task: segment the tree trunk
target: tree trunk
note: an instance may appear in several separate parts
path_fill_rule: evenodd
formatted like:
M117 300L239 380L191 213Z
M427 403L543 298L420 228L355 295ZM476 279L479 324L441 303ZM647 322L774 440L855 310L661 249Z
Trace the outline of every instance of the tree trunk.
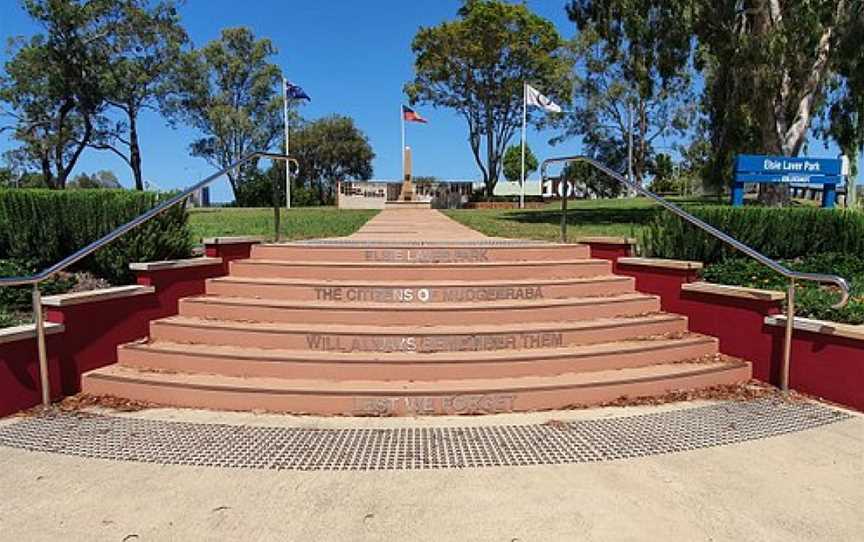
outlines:
M491 121L487 118L486 140L487 154L486 152L487 174L486 186L487 192L487 198L491 201L494 196L494 188L497 181L495 160L494 156L495 152L494 145L494 131Z
M134 111L130 109L128 114L129 122L129 134L130 164L133 173L135 184L135 190L144 191L144 185L142 171L142 160L138 140L136 115Z
M50 160L47 151L43 151L40 159L43 178L43 180L48 188L52 189L56 188L53 177L53 173L51 167Z

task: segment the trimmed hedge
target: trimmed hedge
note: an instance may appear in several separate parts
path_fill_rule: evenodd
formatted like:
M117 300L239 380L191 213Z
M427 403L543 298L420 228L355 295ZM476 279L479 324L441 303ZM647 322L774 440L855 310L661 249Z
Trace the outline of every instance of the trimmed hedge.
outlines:
M152 193L120 190L69 190L9 189L0 191L0 259L13 259L30 269L41 269L64 258L156 205L165 196ZM187 213L181 204L169 210L111 243L76 265L75 269L88 271L113 283L118 284L130 281L133 276L127 267L130 262L190 257L192 245Z
M686 208L691 214L772 258L792 259L819 253L834 253L864 256L864 213L853 210L838 210L815 208L787 208L697 206ZM658 212L642 231L640 242L646 256L677 259L696 260L709 264L742 255L721 241L668 212Z

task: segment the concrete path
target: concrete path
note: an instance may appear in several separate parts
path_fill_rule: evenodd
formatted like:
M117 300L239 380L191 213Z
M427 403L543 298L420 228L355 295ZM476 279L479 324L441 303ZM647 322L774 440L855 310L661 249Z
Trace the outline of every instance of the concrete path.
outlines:
M768 541L857 540L864 531L864 515L860 511L864 488L864 416L854 415L846 420L809 430L731 445L617 461L557 465L428 470L344 471L307 471L178 466L94 459L0 447L0 488L0 533L8 540L149 540L455 540L525 541L574 540L763 540ZM377 428L500 425L623 417L698 406L690 404L509 415L478 418L389 419L318 418L164 409L120 415L132 418L276 427L352 427Z
M386 209L374 217L347 239L359 241L383 241L388 242L405 241L414 243L419 242L464 241L482 241L490 238L476 231L458 223L436 210L420 209Z

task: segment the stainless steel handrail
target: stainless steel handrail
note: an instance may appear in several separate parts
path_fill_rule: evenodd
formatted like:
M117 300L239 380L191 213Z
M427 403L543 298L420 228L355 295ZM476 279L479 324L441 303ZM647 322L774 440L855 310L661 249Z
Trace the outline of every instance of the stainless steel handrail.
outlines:
M286 167L295 166L295 175L299 170L299 163L288 155L259 151L255 151L241 158L219 171L209 176L112 231L69 256L31 276L0 278L0 287L29 285L33 286L32 302L36 329L42 403L47 406L50 402L49 380L41 299L38 284L48 279L118 238L155 217L170 208L184 201L197 191L207 186L229 172L252 160L262 158L285 161Z
M794 327L795 280L804 280L833 284L841 290L841 299L831 308L842 308L848 303L850 292L849 284L845 279L837 275L794 271L687 212L674 204L633 182L599 162L587 156L577 155L571 156L550 158L543 161L541 165L541 177L543 181L550 180L547 171L549 165L559 163L585 162L638 193L642 194L683 219L789 279L790 283L787 292L787 308L783 365L781 369L781 389L788 391L792 334ZM566 242L566 202L569 191L565 190L562 199L562 242Z

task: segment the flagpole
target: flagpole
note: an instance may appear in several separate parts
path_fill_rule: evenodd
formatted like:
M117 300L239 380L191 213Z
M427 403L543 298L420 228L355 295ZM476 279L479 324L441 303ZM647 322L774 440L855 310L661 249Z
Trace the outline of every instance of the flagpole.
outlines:
M287 79L283 75L282 80L283 108L284 138L285 140L285 155L289 155L289 114L288 107L287 84ZM291 209L291 196L290 173L290 164L285 161L285 173L286 195L286 209Z
M520 195L520 209L524 208L525 163L526 145L527 104L527 82L523 82L523 119L521 139L521 172Z
M400 112L401 134L401 144L400 151L399 155L402 168L402 172L401 181L405 181L405 164L404 160L405 140L405 117L403 105L400 104Z

